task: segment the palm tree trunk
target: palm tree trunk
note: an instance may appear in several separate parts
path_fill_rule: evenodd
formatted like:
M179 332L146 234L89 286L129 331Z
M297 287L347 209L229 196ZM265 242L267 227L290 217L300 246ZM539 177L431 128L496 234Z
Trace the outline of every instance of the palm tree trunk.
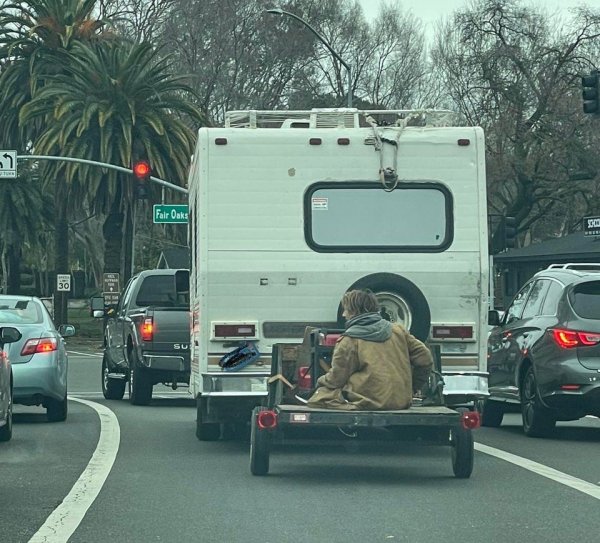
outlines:
M109 273L120 273L121 269L122 235L124 216L120 209L122 194L120 186L116 192L111 208L103 224L103 233L105 245L104 260L104 272Z
M55 274L69 274L69 269L68 200L65 196L67 189L65 181L63 178L56 179L54 200L55 206ZM54 321L57 326L67 323L68 297L68 292L56 291L56 282L54 288L55 293L54 298Z
M8 279L7 283L8 293L13 294L20 294L20 276L22 251L20 246L16 245L12 245L8 247Z

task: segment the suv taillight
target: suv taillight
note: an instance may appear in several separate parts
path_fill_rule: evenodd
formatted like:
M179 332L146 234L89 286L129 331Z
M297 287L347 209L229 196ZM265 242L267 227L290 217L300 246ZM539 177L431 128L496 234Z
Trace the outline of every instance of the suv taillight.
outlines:
M572 348L577 347L592 346L600 343L600 334L598 333L586 332L563 329L550 329L554 340L561 348Z
M153 320L152 316L147 318L145 318L142 324L140 332L141 332L141 337L143 341L147 342L151 342L153 339L153 335L154 329Z
M43 353L55 351L57 350L57 340L54 338L40 338L36 339L29 339L24 345L21 351L21 356L32 355L38 353Z

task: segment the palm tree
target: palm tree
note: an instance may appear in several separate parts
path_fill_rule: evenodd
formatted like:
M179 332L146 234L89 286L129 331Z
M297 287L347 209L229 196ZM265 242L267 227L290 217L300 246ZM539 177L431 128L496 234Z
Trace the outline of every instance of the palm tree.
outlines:
M57 52L69 50L75 42L93 40L102 37L106 21L94 19L93 13L97 0L29 0L2 4L0 8L0 135L3 141L16 143L15 147L22 152L36 146L37 137L44 128L46 119L38 117L33 123L20 123L21 109L31 101L44 85L47 76L61 71L63 67L54 61ZM53 182L55 199L55 272L66 274L69 270L69 253L67 211L69 203L69 188L60 174L60 168L54 163L40 165L40 176L42 183ZM66 315L66 296L62 296L55 308L55 316L58 323L63 323Z
M52 214L52 202L48 202L44 197L43 193L32 169L26 167L21 169L20 175L16 180L0 178L0 230L3 234L0 238L0 269L2 273L2 282L0 291L4 293L18 293L19 285L20 266L23 255L23 247L28 245L34 248L39 245L38 234L50 229Z
M190 124L196 127L203 123L202 113L193 104L196 95L183 83L184 77L169 74L169 58L161 57L160 52L147 43L102 42L89 44L77 43L63 58L64 72L47 78L45 85L21 111L21 123L45 119L49 120L36 141L36 150L49 154L61 149L63 154L130 167L135 157L145 157L151 164L155 175L183 186L195 141L195 133ZM121 271L126 281L131 267L125 264L121 266L120 252L123 235L128 239L134 200L131 179L112 170L107 171L76 163L70 163L61 167L78 201L90 196L96 211L108 214L104 225L105 243L105 271Z

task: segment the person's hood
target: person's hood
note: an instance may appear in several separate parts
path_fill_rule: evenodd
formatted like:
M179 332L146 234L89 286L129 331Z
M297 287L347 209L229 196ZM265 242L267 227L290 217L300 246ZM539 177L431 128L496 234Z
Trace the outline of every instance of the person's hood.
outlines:
M372 312L359 315L350 319L346 323L346 329L343 335L350 337L376 342L383 342L388 340L392 334L392 323L382 318L380 314L376 312Z

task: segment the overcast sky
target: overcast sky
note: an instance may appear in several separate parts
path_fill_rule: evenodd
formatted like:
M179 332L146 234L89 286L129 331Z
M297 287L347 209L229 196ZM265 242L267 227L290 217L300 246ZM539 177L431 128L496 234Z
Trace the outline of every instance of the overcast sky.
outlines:
M447 17L454 11L468 3L468 0L387 0L401 5L403 9L412 11L414 15L421 19L426 26L426 30L427 34L431 34L435 23L442 17ZM562 10L568 15L568 8L584 5L600 7L600 0L532 0L523 3L528 4L546 7L548 11ZM367 19L373 19L377 14L380 0L359 0Z

